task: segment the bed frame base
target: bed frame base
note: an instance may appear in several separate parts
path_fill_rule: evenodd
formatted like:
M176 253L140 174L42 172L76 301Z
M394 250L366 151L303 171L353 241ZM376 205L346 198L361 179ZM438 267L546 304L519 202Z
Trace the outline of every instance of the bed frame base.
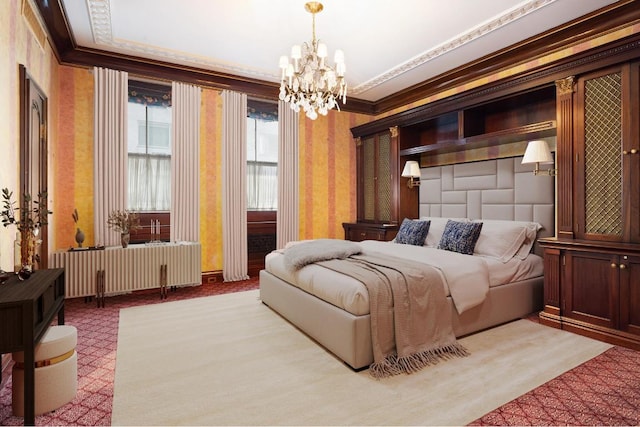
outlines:
M260 271L260 297L262 302L278 313L350 366L356 370L368 367L373 361L369 315L355 316L304 291L286 282L264 270ZM448 298L451 308L454 331L457 338L520 318L542 309L543 277L491 288L487 299L479 306L473 308L460 315L455 311L452 301Z

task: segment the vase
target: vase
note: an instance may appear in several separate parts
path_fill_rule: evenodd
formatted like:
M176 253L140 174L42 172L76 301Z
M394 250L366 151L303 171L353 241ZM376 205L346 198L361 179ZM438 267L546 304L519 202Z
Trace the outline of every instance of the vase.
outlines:
M79 248L81 248L83 243L85 239L85 235L83 231L81 229L77 228L75 239L77 243Z
M31 275L33 271L31 266L25 265L18 271L17 275L19 280L22 281L27 280Z
M130 234L128 233L122 233L121 236L121 243L123 248L127 248L129 243L130 238Z
M32 272L34 267L37 238L35 230L27 229L21 231L20 253L21 267L18 273L18 278L21 280L25 280L29 278Z
M36 247L36 235L34 230L23 230L21 234L21 264L23 267L27 266L31 267L33 266Z

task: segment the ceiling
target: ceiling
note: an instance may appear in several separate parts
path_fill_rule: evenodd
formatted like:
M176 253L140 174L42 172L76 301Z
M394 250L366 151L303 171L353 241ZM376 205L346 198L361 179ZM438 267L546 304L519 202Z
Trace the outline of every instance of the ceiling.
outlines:
M327 45L331 59L336 48L344 50L347 69L348 97L374 102L529 38L611 4L612 0L323 0L324 10L316 15L316 37ZM280 77L278 62L280 55L289 55L292 45L310 41L312 34L312 15L304 10L304 0L60 0L75 45L100 51L111 52L214 71L254 80L277 83Z

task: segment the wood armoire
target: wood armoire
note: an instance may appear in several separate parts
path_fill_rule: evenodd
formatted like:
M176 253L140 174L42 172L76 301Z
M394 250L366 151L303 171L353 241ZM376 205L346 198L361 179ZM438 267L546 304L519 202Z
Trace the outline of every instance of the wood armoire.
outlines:
M540 318L543 323L640 350L640 59L635 59L557 80L558 150L557 154L558 198L557 202L558 230L556 239L541 239L545 261L545 306Z

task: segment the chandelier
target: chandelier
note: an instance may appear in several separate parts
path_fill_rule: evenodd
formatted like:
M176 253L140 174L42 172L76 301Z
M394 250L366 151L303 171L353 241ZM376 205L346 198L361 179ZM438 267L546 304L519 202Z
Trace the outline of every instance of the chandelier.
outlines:
M327 46L316 39L315 30L315 14L323 10L323 5L318 2L307 2L304 9L311 13L313 18L312 39L310 44L305 42L302 46L294 45L291 50L291 62L287 56L280 56L279 65L282 71L279 99L289 103L291 108L297 112L303 109L308 117L313 120L317 118L318 114L327 115L328 111L335 107L339 110L338 100L341 99L342 103L346 103L347 84L344 78L346 67L344 61L344 54L342 50L336 50L334 59L335 67L330 66L326 61L327 55Z

